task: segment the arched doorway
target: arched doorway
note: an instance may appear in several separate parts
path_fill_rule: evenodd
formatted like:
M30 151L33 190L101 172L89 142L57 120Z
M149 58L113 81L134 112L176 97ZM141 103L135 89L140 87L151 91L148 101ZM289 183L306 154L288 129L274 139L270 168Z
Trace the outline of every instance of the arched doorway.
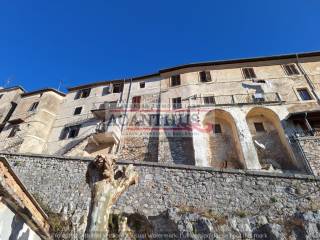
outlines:
M261 107L255 107L248 112L246 119L258 156L261 165L263 169L278 169L291 170L296 169L294 165L291 157L289 153L289 147L279 118L277 114L270 109Z
M224 110L219 109L215 109L207 113L203 122L203 125L206 126L207 132L206 137L208 145L208 149L207 154L210 166L217 168L226 168L241 169L245 168L245 165L242 153L238 136L238 132L233 118L230 113Z

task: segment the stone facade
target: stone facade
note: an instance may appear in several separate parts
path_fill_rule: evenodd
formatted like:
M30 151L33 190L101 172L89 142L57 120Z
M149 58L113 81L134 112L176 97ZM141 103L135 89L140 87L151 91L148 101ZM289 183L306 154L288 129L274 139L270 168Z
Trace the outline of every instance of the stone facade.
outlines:
M298 142L306 159L308 160L309 166L310 167L313 174L317 176L320 176L320 137L302 137L297 139Z
M93 157L100 154L113 154L124 160L182 164L207 167L256 170L265 171L310 173L305 159L301 157L291 145L289 139L299 131L319 131L319 116L314 116L310 119L296 115L312 112L320 115L319 95L320 53L307 53L303 54L191 64L161 70L153 74L134 78L98 82L69 88L67 95L51 89L47 89L23 94L17 102L17 107L5 124L0 134L1 139L0 148L3 152L33 153L77 157ZM39 101L35 111L30 111L30 107Z
M310 176L278 173L267 173L239 170L228 170L218 171L211 168L182 165L170 165L155 163L134 163L135 168L139 174L139 183L132 187L121 197L114 207L114 214L125 214L129 216L145 216L155 233L168 233L174 222L179 225L186 221L192 221L188 224L197 224L193 221L211 221L215 229L208 232L224 238L229 235L230 239L235 239L244 234L254 234L259 230L266 234L267 230L258 228L263 225L265 229L278 224L282 232L293 224L288 220L297 218L297 214L311 214L315 211L320 209L318 201L319 197L319 178ZM90 159L67 158L48 156L2 154L7 158L13 169L29 190L44 208L70 219L71 223L77 234L83 234L86 228L88 213L90 207L91 195L90 188L86 176ZM180 218L174 217L173 211L178 211ZM119 161L118 164L129 164L125 161ZM316 221L309 218L312 225ZM305 219L301 224L309 224ZM320 232L313 232L315 234L320 237ZM302 231L303 225L297 230ZM258 223L261 219L262 223Z

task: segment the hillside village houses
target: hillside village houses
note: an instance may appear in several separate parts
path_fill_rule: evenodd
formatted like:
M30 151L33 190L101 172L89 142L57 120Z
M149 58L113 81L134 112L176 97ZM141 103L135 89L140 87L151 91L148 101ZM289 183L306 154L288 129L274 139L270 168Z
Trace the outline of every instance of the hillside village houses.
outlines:
M63 93L51 88L28 92L19 86L0 89L0 151L28 154L38 154L80 157L93 157L99 154L114 154L120 159L126 160L160 162L220 168L243 169L267 171L298 172L320 175L319 149L320 113L320 52L308 53L189 64L164 69L149 75L125 79L96 82L68 88L68 93Z

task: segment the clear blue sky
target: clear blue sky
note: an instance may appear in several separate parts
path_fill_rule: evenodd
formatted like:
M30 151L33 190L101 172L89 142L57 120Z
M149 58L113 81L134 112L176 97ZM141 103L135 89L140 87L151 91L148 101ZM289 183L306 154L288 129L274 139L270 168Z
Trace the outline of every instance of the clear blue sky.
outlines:
M58 87L60 79L64 81L64 85L69 86L102 80L108 80L152 73L162 68L193 62L289 53L320 50L320 0L202 0L193 1L185 0L128 0L124 1L118 0L0 0L0 82L2 86L10 79L9 85L23 85L28 91L46 87Z

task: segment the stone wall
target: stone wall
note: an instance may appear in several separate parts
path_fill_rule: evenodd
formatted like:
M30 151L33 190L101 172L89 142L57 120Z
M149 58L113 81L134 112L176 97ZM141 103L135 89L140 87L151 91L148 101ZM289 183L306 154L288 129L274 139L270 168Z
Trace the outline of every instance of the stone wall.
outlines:
M311 169L314 175L319 176L320 176L320 137L302 137L298 139L300 145L306 158L308 161Z
M319 203L320 195L319 187L320 179L312 176L300 175L291 175L233 170L227 170L221 171L210 168L181 165L166 165L158 163L142 163L138 162L135 166L140 175L139 183L128 190L119 200L114 209L115 213L138 214L146 216L150 221L160 221L159 217L172 208L183 210L187 209L199 212L209 212L215 216L235 217L258 216L263 215L270 222L279 222L299 211L303 212L320 209ZM79 234L85 231L87 216L90 206L91 192L86 180L86 173L90 159L84 159L53 157L37 155L25 155L1 154L6 157L19 178L40 203L46 211L51 211L68 217ZM120 161L119 164L126 164L130 162Z

